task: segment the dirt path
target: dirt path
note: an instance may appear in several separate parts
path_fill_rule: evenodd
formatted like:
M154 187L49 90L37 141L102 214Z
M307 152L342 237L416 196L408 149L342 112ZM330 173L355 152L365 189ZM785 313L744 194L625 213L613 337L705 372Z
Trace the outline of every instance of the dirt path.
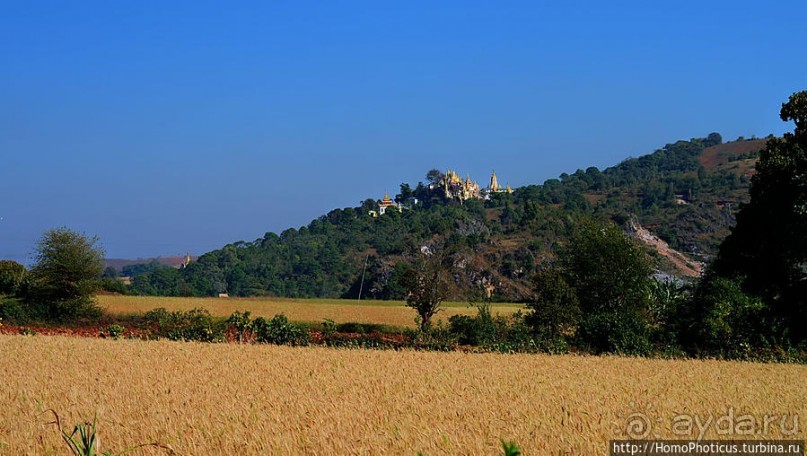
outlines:
M701 276L704 267L703 263L692 260L682 253L670 247L668 243L656 236L637 222L632 220L630 225L631 229L640 240L646 244L656 249L658 253L666 258L674 264L682 274L688 277L697 277Z

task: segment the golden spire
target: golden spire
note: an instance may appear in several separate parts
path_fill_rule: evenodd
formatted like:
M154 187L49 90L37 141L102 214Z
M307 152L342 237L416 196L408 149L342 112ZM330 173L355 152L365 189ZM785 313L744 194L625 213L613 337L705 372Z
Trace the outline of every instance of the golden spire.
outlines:
M393 205L393 201L389 198L388 192L385 192L384 198L382 200L380 204L381 207L386 207L391 206Z
M490 181L490 183L489 187L491 192L498 192L500 189L495 171L496 170L493 170Z

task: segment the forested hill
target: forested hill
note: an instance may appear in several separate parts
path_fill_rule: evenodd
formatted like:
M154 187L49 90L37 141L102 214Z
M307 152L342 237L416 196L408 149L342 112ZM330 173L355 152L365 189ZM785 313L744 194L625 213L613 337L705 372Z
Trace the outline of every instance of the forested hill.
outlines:
M494 298L509 300L522 299L528 291L528 279L541 261L551 256L554 248L566 239L571 221L580 214L624 224L632 219L692 259L707 259L730 230L737 205L747 201L749 183L758 151L764 147L765 140L740 140L724 144L716 132L704 138L676 142L645 156L629 159L602 171L593 167L517 189L511 194L497 193L488 201L470 200L462 204L445 198L439 190L429 191L428 183L415 185L403 184L397 199L412 209L388 210L384 216L372 217L369 212L378 209L378 201L367 200L360 206L334 210L301 228L268 234L252 242L237 242L203 255L185 269L159 268L135 277L132 290L146 294L183 295L214 295L225 292L231 296L356 297L362 288L362 298L401 299L405 292L398 283L407 255L424 247L438 245L453 258L457 299L489 282L495 286ZM659 271L681 275L674 265L656 253ZM427 177L435 180L441 176L432 170Z

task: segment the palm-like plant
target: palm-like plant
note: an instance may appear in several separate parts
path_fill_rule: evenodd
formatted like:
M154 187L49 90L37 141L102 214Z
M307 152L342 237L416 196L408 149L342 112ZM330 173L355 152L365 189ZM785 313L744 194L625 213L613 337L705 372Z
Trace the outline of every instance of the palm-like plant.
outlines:
M114 453L110 451L99 452L99 441L97 423L97 415L95 415L92 422L88 421L74 426L73 430L69 433L62 427L60 418L55 410L49 409L44 412L52 412L54 416L55 420L48 424L55 424L61 434L62 439L68 447L72 455L77 456L117 456L127 454L136 449L148 446L151 446L167 450L168 454L174 455L174 450L169 446L155 442L153 443L140 444L126 449L118 453Z

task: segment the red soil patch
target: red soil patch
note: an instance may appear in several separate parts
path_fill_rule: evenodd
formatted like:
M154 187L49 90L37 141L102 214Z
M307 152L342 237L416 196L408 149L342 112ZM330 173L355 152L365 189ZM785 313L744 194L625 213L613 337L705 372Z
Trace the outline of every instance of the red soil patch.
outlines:
M330 337L330 342L342 342L357 341L355 342L365 341L376 342L383 345L392 346L404 346L410 342L409 336L402 334L390 334L373 331L367 334L353 333L336 333ZM315 344L323 344L327 342L322 332L318 331L311 331L311 341Z
M323 345L329 342L339 344L344 344L352 342L376 343L381 346L394 347L403 347L410 343L410 337L405 334L395 333L391 334L376 332L371 332L366 334L337 332L331 336L327 342L322 332L314 330L311 334L311 342L316 345ZM58 327L3 325L0 329L0 334L11 335L34 335L103 338L109 337L104 333L105 325L100 325L84 327ZM130 326L120 325L126 328L122 338L129 338L150 339L154 333L152 329L143 329ZM239 343L237 332L231 328L225 334L225 340L229 343ZM254 335L247 333L241 343L255 343Z
M707 170L714 171L718 166L729 162L729 158L735 157L744 154L761 151L767 143L767 139L756 139L749 140L730 142L706 148L699 159L700 162Z
M103 333L104 325L85 327L60 327L28 326L4 325L0 327L0 334L17 335L27 333L31 335L47 335L51 336L55 335L77 337L87 337L102 338L106 337ZM124 338L129 336L138 337L148 336L150 331L123 325L125 329Z

